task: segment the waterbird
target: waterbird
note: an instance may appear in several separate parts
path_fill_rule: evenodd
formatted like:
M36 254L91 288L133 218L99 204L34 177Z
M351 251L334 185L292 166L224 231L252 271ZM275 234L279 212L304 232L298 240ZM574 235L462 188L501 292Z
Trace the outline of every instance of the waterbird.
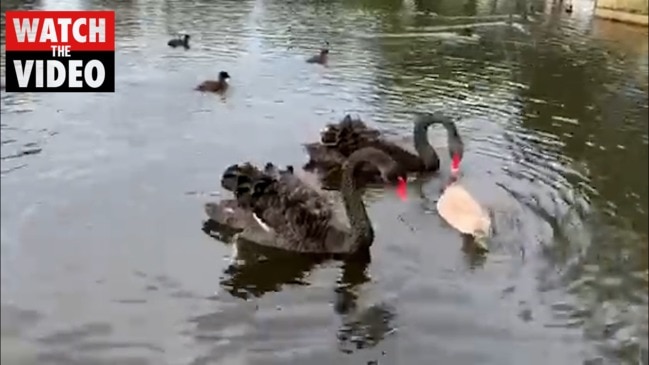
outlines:
M222 92L226 91L229 86L228 81L230 79L230 75L225 71L220 71L219 75L218 80L207 80L198 85L194 90L205 92Z
M185 34L181 36L183 37L172 38L174 39L169 40L167 44L171 47L174 48L181 46L185 48L185 49L189 49L189 43L190 35L186 34Z
M329 43L325 41L325 46L321 49L318 55L315 55L311 57L306 60L307 63L315 63L322 64L322 65L326 64L328 60L329 48Z
M416 155L393 142L387 140L381 137L380 131L369 127L359 119L352 119L351 115L346 115L342 121L336 124L328 124L320 133L321 138L319 142L303 144L310 160L304 165L304 170L317 172L325 185L335 188L334 184L340 179L341 167L346 158L360 148L369 147L378 148L389 155L409 173L422 172L437 172L440 167L440 160L435 150L431 145L427 136L428 129L431 125L440 124L446 128L449 152L451 159L451 174L457 177L463 156L464 145L454 122L448 117L439 112L418 114L415 119L413 133L414 147L417 152ZM365 165L359 170L360 178L366 183L380 183L382 180L378 171L374 167Z
M330 201L320 192L302 181L294 174L292 169L280 170L270 163L266 165L263 171L248 163L229 166L222 175L221 184L225 189L234 192L235 198L205 204L205 211L210 219L216 222L241 229L238 237L261 245L270 246L289 251L314 254L333 254L352 255L370 247L374 239L374 231L363 202L361 190L355 178L358 169L364 162L376 166L385 180L400 179L404 181L408 178L405 172L391 156L376 148L368 147L356 151L344 162L341 185L341 192L347 219L339 216Z

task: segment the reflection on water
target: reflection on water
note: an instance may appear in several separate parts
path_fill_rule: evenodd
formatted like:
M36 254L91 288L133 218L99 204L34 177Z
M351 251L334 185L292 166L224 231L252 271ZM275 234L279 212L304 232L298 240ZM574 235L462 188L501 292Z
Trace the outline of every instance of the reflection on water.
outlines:
M220 284L230 295L246 300L252 297L261 298L265 293L282 291L282 286L308 285L306 278L318 265L325 264L329 258L310 255L300 255L250 243L238 241L232 244L234 249L233 260L224 271L224 276ZM342 352L349 353L356 350L375 346L387 335L397 330L390 324L396 313L389 305L381 303L359 311L357 303L359 286L368 282L367 267L371 260L370 256L362 256L352 261L343 262L340 268L341 274L333 291L333 311L341 317L342 323L336 335L339 342L339 348ZM227 227L208 220L203 228L206 233L225 241L236 240Z
M11 1L2 1L2 10L25 8L114 8L117 12L117 93L108 95L1 94L2 274L2 359L9 363L84 364L349 363L427 363L432 356L441 364L648 363L647 162L647 30L591 19L592 2L576 0L574 14L566 14L560 2L383 0L379 1L174 1ZM315 139L321 126L352 112L408 145L413 112L442 108L456 119L466 145L462 182L492 213L496 232L485 261L462 251L462 239L434 211L443 178L431 178L405 203L379 191L366 199L378 238L371 249L371 261L349 263L268 251L254 245L232 245L227 231L212 237L200 231L204 202L222 198L217 182L224 167L244 160L302 165L305 157L300 144ZM232 86L225 99L192 91L200 81L216 78L220 70L229 71ZM303 62L327 40L332 46L328 68ZM192 34L191 50L169 49L165 42L178 31ZM446 138L440 127L429 133L442 158Z

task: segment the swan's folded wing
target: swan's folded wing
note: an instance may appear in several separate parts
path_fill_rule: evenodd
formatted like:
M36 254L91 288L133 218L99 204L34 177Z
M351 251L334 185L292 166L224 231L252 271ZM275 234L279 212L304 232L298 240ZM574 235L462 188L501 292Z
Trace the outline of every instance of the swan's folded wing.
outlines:
M281 195L285 197L286 202L288 219L295 227L299 227L304 237L324 238L324 232L320 231L327 228L333 215L333 204L328 200L318 191L298 177L293 175L282 176L281 183L281 188L285 191Z
M303 145L310 159L319 162L325 162L330 161L333 163L341 164L345 158L335 148L318 143L311 143Z
M314 190L303 184L296 181L287 181L283 179L274 186L272 191L256 200L254 210L258 217L267 225L274 230L281 239L291 246L290 249L294 251L311 252L324 252L324 243L329 223L333 215L333 210L327 200L322 197Z
M340 138L351 134L364 135L370 137L372 136L377 137L381 134L378 130L369 128L361 120L355 120L347 119L342 122L337 124L327 124L321 132L321 142L326 145L334 144L340 142Z

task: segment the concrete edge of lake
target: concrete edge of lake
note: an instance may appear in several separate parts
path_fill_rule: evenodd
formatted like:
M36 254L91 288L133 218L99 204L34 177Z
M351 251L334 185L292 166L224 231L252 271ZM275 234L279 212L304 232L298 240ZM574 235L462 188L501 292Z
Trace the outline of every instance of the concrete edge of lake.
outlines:
M602 8L597 8L595 11L595 16L604 19L614 21L642 26L649 26L649 16L645 14L637 14L625 11Z
M648 0L598 0L595 10L595 16L603 19L642 26L649 26L649 21Z

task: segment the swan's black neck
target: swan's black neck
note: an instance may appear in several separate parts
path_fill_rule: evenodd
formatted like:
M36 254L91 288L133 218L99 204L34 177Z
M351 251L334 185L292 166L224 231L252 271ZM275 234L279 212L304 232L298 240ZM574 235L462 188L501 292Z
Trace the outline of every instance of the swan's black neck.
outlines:
M449 153L452 159L454 155L458 155L461 159L463 155L464 147L463 142L460 136L456 126L453 122L449 120L443 123L443 124L447 131L447 135L449 147Z
M463 151L463 143L454 122L447 117L438 113L426 113L418 116L415 123L414 130L414 142L415 148L419 154L427 168L432 168L439 167L439 159L434 149L430 144L427 134L428 128L434 124L442 124L447 131L447 135L449 147L449 151L451 155L458 154L461 158Z
M362 199L362 194L355 178L357 169L361 162L367 161L367 156L359 150L350 156L343 166L341 181L341 193L343 197L344 204L351 228L350 246L350 252L355 252L362 248L371 246L374 239L374 232L366 208Z
M341 184L341 192L343 197L345 209L348 217L351 228L351 252L355 252L362 247L369 247L372 243L374 239L374 232L369 219L366 209L362 200L362 195L353 177L356 166L349 166L343 173Z
M414 147L422 160L426 169L431 170L436 170L439 166L439 159L434 149L430 144L427 134L428 128L432 125L438 123L442 123L441 119L432 114L421 114L415 122L413 134L414 134Z

